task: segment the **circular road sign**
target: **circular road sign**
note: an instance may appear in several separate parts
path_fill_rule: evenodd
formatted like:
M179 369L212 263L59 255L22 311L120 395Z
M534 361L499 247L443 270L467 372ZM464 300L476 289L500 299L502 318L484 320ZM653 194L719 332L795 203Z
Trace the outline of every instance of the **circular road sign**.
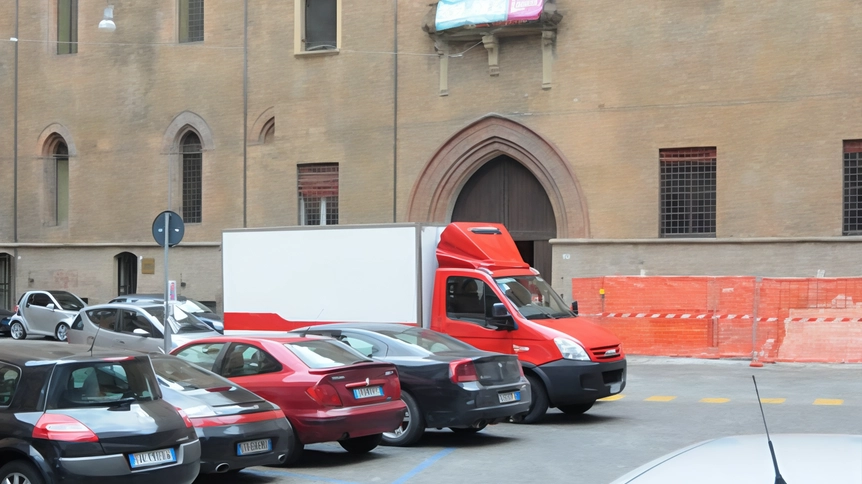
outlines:
M164 211L155 218L152 228L153 236L158 245L165 247L165 218L168 217L168 233L167 235L168 247L176 246L182 240L184 233L184 223L181 217L176 213L172 211Z

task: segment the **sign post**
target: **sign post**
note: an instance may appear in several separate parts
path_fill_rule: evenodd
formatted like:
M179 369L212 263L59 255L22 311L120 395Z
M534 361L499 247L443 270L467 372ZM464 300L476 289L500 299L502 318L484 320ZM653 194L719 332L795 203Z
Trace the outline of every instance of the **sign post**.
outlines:
M169 354L172 347L171 342L171 327L170 323L171 315L171 311L170 296L173 294L173 299L176 299L175 281L173 293L170 288L169 273L169 264L168 251L169 247L177 245L181 241L184 234L184 223L181 217L173 211L164 211L155 218L152 229L153 235L155 240L159 245L164 247L164 279L165 283L164 290L164 353Z

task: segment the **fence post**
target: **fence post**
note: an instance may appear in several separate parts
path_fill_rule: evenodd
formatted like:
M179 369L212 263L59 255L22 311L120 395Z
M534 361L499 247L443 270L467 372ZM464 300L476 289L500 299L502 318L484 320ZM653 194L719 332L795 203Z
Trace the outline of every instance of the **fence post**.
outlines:
M758 311L760 296L760 291L762 279L759 275L755 278L754 291L754 296L752 316L752 360L750 364L751 367L762 367L764 363L758 361L757 342L758 318Z

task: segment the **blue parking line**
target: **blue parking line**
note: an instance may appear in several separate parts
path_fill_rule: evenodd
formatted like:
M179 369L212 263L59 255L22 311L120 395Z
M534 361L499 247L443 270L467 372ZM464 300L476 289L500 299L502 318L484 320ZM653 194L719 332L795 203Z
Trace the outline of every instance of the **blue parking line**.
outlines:
M447 448L429 458L413 469L393 482L393 484L404 484L410 479L423 471L436 462L454 451L454 448Z
M317 476L277 470L269 470L247 469L242 472L252 474L256 474L275 477L289 477L312 481L324 482L334 484L359 484L354 482L328 478Z

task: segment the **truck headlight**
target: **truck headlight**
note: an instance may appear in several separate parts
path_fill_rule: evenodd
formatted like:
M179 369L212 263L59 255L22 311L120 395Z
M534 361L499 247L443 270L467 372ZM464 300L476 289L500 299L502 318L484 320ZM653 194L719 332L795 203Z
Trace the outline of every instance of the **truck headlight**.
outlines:
M590 360L589 356L581 345L572 340L565 338L554 338L554 341L562 355L564 359L583 361L588 361Z

